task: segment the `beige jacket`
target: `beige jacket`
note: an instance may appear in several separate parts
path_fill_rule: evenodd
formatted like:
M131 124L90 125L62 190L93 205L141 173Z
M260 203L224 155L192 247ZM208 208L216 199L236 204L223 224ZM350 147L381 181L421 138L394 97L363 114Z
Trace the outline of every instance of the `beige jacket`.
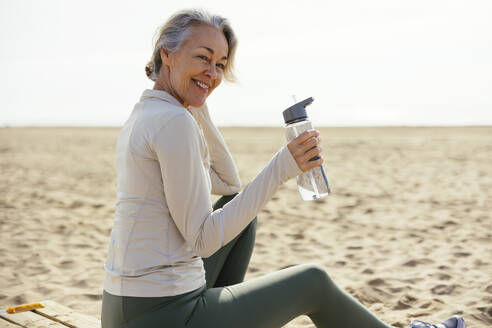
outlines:
M154 297L178 295L194 290L205 284L205 274L201 258L210 256L244 229L274 194L280 185L301 172L286 145L276 153L266 167L232 200L221 209L213 211L210 193L225 195L239 192L241 187L238 172L221 134L210 119L207 107L192 108L193 116L176 100L164 91L146 89L121 131L116 148L116 158L118 189L114 220L105 267L106 273L104 288L109 294L124 296Z

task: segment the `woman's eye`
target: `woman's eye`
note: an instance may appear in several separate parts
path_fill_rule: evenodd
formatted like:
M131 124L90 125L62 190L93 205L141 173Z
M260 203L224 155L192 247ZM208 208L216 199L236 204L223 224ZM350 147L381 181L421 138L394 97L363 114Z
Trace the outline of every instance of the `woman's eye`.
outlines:
M225 65L223 64L217 64L216 66L223 70L225 69Z
M203 60L208 61L208 57L207 57L203 55L198 55L197 57Z

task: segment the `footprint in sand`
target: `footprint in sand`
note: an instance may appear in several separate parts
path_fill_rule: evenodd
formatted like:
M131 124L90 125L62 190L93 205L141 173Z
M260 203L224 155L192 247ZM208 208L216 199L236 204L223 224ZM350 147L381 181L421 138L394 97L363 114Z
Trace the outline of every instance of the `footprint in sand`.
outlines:
M38 293L39 293L43 295L49 295L52 291L53 293L53 289L47 287L41 286L34 288L34 290Z
M102 299L102 295L100 294L84 294L82 295L90 299L95 300L100 300Z
M68 269L74 267L75 261L71 260L64 260L60 262L56 265L59 268L64 269Z
M69 206L68 204L68 208L73 209L79 208L85 205L84 204L84 203L80 201L76 200L77 201L73 201Z
M453 254L456 257L467 257L471 255L471 253L465 252L457 252Z
M453 277L451 275L447 274L440 273L439 275L438 273L438 279L441 280L449 280Z
M417 301L417 297L416 299L415 297L408 294L405 294L402 299L405 303L413 303Z
M25 294L19 294L21 295L17 295L11 298L10 299L8 302L5 303L9 304L23 304L28 302L28 300Z
M63 224L60 224L56 226L56 232L58 233L62 233L66 232L68 228L67 225Z
M489 323L489 324L492 323L492 306L486 306L484 307L479 307L475 308L479 311L479 314L477 316L476 314L472 315L472 316L481 321L483 321Z
M444 225L449 226L454 226L458 225L458 223L452 220L449 220L445 222L444 221Z
M293 234L287 233L286 235L290 236L291 237L296 240L304 239L304 235L301 233L297 233Z
M440 284L431 288L432 293L438 295L450 295L454 292L453 291L459 286L455 284L448 285Z
M80 280L72 281L71 286L75 287L84 288L88 287L90 285L86 282L88 281L84 279Z
M370 280L366 283L368 283L368 285L373 286L380 286L386 284L385 280L380 278L378 278Z
M396 294L401 292L406 288L404 287L391 287L387 289L391 292L391 293Z
M444 273L438 273L440 272L436 273L430 274L431 277L435 277L439 280L446 281L446 280L450 280L452 277L451 275Z
M411 308L411 306L400 300L399 300L396 305L391 308L394 310L405 310Z
M473 264L474 264L475 267L478 267L483 266L489 264L486 262L484 262L479 259L478 259L476 260L475 260Z
M79 244L74 244L73 247L78 248L84 249L89 248L92 246L88 244L84 244L78 243Z
M403 262L403 266L414 267L420 264L429 264L435 262L429 259L424 258L422 259L413 259L408 261L404 263Z
M30 246L30 245L26 243L21 241L18 241L14 243L14 247L17 248L29 248Z

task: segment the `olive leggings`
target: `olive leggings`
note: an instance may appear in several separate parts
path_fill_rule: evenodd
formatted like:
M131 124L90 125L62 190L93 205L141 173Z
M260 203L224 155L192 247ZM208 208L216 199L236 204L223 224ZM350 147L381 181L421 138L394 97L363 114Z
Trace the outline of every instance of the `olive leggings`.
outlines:
M337 287L321 267L314 265L300 265L281 270L258 278L243 282L255 241L256 227L257 222L256 217L236 238L208 258L203 259L206 272L207 285L183 295L164 297L138 297L116 296L103 291L102 312L102 328L115 328L119 327L136 328L178 328L182 327L193 328L270 328L281 327L293 319L301 315L308 315L317 327L348 328L368 327L375 328L389 328L352 297ZM214 210L221 207L236 195L221 197L214 206Z

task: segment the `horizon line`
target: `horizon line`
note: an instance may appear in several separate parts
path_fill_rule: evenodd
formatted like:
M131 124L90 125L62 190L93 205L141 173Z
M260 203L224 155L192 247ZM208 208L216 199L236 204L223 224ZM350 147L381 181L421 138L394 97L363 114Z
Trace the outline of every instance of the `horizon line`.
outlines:
M484 124L476 125L472 124L456 125L384 125L380 125L374 124L376 125L317 125L313 128L492 128L492 124ZM124 125L17 125L1 124L0 129L17 128L120 128ZM215 125L220 128L285 128L284 126L262 125Z

